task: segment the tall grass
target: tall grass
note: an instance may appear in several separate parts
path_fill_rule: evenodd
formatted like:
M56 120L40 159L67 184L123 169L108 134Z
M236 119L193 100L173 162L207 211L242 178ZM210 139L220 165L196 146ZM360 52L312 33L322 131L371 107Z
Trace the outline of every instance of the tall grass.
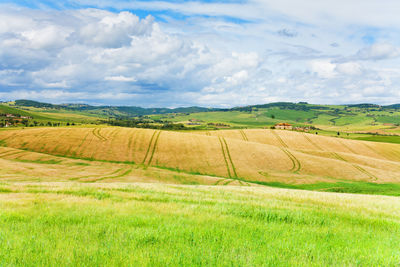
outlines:
M333 194L269 188L185 186L135 184L128 186L120 184L104 185L59 184L34 185L14 184L3 185L0 197L0 266L329 266L397 266L400 261L400 203L397 198L389 197Z

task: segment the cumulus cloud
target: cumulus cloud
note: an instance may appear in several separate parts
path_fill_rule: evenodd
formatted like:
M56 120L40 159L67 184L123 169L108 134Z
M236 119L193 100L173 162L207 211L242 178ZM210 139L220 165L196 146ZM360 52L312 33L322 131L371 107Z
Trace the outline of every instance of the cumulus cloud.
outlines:
M2 5L0 11L0 99L28 98L56 102L81 102L149 106L167 106L200 105L225 107L279 101L305 101L317 103L332 103L376 101L382 103L398 102L399 92L395 86L400 81L399 48L391 44L397 43L391 29L373 38L378 43L367 44L363 38L366 34L373 35L367 26L347 27L349 22L357 24L363 21L358 15L353 19L328 8L326 2L306 5L291 1L291 5L275 1L223 2L209 2L119 1L92 1L87 0L73 3L99 7L68 10L33 9ZM133 9L152 11L163 11L161 15L138 17ZM326 17L336 15L342 20L330 26ZM186 15L173 17L168 11ZM346 8L354 4L342 2ZM322 16L320 10L326 10L326 16ZM111 7L113 11L107 11L103 7Z
M140 36L152 33L153 17L149 16L141 21L136 15L129 12L122 12L116 14L104 11L96 10L82 10L80 15L84 20L90 22L87 24L82 26L78 31L78 37L83 43L96 46L114 48L129 45L132 39L132 36Z
M89 9L55 13L46 11L35 11L27 10L21 13L11 8L3 11L4 15L12 18L18 27L11 25L0 25L2 30L0 47L1 71L7 78L2 81L5 91L15 90L14 98L25 96L37 99L38 92L44 92L42 88L54 88L53 94L46 94L46 98L52 98L53 95L71 101L70 97L101 99L137 100L134 104L146 104L155 99L162 103L162 100L150 96L168 90L171 99L176 94L189 91L200 91L207 86L226 87L230 89L240 86L249 79L248 71L256 69L258 62L258 53L241 53L209 48L206 44L165 32L151 16L141 19L129 12L114 13L102 10ZM30 89L32 93L28 94L21 87ZM3 97L12 95L8 92L2 94ZM109 97L110 94L118 97Z

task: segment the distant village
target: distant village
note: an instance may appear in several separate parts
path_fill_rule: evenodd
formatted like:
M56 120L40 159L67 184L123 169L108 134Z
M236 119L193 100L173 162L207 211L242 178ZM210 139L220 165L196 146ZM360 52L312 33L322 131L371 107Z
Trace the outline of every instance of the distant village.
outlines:
M20 115L19 114L3 113L5 114L0 114L0 127L8 127L22 125L28 125L28 121L33 118L32 117Z
M275 129L288 130L302 131L307 132L311 130L313 130L316 128L313 126L305 126L299 127L301 126L295 126L295 127L291 124L283 122L284 123L278 123L271 127L271 128Z

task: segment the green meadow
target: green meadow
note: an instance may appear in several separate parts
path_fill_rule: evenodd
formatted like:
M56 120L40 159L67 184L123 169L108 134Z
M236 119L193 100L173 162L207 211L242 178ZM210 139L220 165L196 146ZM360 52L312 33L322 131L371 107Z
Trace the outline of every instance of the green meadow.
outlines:
M166 185L156 184L98 184L84 185L76 183L3 183L0 188L0 266L243 266L398 266L400 259L400 202L394 197L313 192L262 187L234 187Z

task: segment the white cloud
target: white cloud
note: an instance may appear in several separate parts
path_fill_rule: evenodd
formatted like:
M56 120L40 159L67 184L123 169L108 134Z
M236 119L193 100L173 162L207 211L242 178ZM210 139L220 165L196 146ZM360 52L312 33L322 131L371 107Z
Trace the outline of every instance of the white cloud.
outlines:
M384 43L378 44L380 43L378 43L362 49L355 55L355 58L361 60L378 60L391 59L396 58L400 56L400 48L394 46L390 44Z
M241 3L234 1L219 2L185 1L162 1L158 0L152 1L119 1L105 0L101 1L87 0L76 1L77 4L96 6L102 8L133 9L137 9L153 11L168 11L190 15L223 16L228 16L248 20L265 20L272 16L280 15L304 23L316 25L368 25L379 27L394 27L398 28L400 24L400 18L398 14L400 7L398 0L387 0L383 2L378 0L365 0L361 2L357 0L352 1L344 0L326 0L322 1L308 0L299 1L289 0L252 0Z
M336 71L342 74L349 75L358 75L362 74L362 69L360 64L356 62L347 62L345 63L337 64L335 68Z
M240 71L235 73L231 76L225 77L226 82L232 85L238 85L248 80L249 76L248 72L246 70L242 70Z
M383 86L370 86L372 87L367 87L363 89L363 94L366 96L378 96L385 92L385 87Z
M126 82L136 82L137 80L133 77L126 77L121 75L119 76L111 76L105 77L105 79L103 80L109 81Z
M132 39L132 36L139 36L148 34L152 31L153 17L149 16L145 19L141 20L134 14L127 12L123 12L115 14L108 12L96 10L82 10L81 15L85 21L90 21L87 25L83 25L79 30L79 37L84 43L97 46L114 48L129 45Z
M51 9L39 10L2 6L0 10L0 98L15 99L15 98L47 99L58 102L91 102L91 103L142 105L142 106L180 106L180 105L237 106L271 101L313 101L315 103L367 102L373 100L381 103L400 102L396 84L400 82L398 26L400 25L400 19L392 17L393 21L399 21L399 24L393 28L377 29L395 24L379 14L367 22L361 11L351 17L349 11L357 1L339 0L342 11L332 0L318 2L307 0L305 2L256 0L238 3L164 2L163 1L80 1L75 4L104 5L116 10L134 9L173 11L190 17L175 17L165 12L155 18L150 16L141 19L132 12L121 11L121 13L92 8L57 11ZM377 10L383 10L385 5L377 7L372 0L358 8L371 15L372 6ZM250 20L244 23L240 19ZM207 16L190 16L194 14Z
M336 74L335 68L336 70L336 65L330 62L330 60L315 60L310 62L312 72L316 73L319 77L324 78L331 78L335 77L337 73Z
M50 25L43 28L31 29L24 31L20 33L23 42L31 48L38 49L48 49L65 46L67 43L66 39L69 37L70 31L54 25Z

